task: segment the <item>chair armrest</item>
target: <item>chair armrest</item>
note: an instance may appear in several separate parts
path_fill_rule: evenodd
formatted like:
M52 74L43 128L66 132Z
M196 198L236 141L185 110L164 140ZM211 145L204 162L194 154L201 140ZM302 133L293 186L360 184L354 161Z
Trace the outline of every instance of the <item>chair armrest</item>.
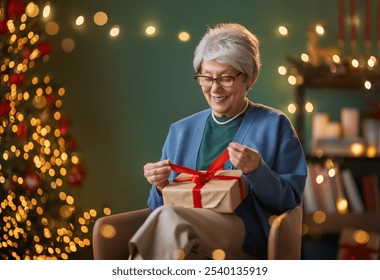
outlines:
M144 209L101 217L95 222L93 232L93 252L95 260L105 260L128 259L129 253L128 246L128 242L137 230L143 223L151 212L151 210L147 208Z
M301 204L295 208L291 209L276 217L272 222L269 234L268 245L268 259L287 260L295 260L300 259L301 253L302 231L302 217L303 213Z

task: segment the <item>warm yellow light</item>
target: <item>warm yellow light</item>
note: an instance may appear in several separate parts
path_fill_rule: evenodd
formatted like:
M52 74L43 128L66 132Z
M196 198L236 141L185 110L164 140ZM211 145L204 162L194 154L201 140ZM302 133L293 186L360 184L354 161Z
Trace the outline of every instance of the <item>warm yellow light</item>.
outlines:
M48 18L50 15L51 11L51 7L49 1L44 7L43 12L43 16L44 18Z
M316 179L315 179L317 184L322 184L324 180L324 179L323 175L317 175Z
M376 57L372 56L368 59L367 63L370 68L374 67L377 61Z
M180 41L185 42L189 41L191 37L189 33L184 31L184 32L179 33L178 37Z
M344 214L348 212L348 201L345 199L340 198L340 200L339 198L336 204L337 208L337 209L340 214Z
M108 17L106 13L102 11L98 12L94 15L94 23L99 26L101 26L105 25L108 21Z
M284 26L279 26L278 30L280 34L280 35L285 36L289 35L288 34L288 29Z
M302 53L301 56L301 60L306 63L309 62L309 58L310 59L308 54L304 53Z
M351 62L351 63L354 68L358 68L359 66L359 61L357 59L353 59Z
M71 52L73 51L75 47L75 43L73 39L69 38L64 39L61 43L61 47L63 50L63 51L67 52Z
M324 223L326 219L326 215L325 212L319 210L313 213L313 218L314 222L320 224Z
M351 152L354 156L358 156L362 154L363 154L363 153L365 149L364 145L359 143L356 143L352 144L350 148Z
M116 25L112 27L109 34L110 34L111 37L117 37L119 35L120 31L120 27L117 25Z
M291 75L288 77L288 83L292 85L295 85L297 82L297 80L295 76Z
M212 259L215 260L224 260L226 256L226 254L224 250L220 249L217 249L213 251L212 254Z
M333 56L333 61L338 64L341 62L341 59L339 55L335 54Z
M363 230L356 230L354 233L354 239L357 243L361 244L365 244L368 243L369 239L369 235L368 232L367 232Z
M372 86L371 82L369 81L365 81L364 86L367 90L370 90Z
M296 105L292 103L290 104L289 104L287 108L289 113L294 114L296 111Z
M317 24L315 28L315 32L316 30L317 34L322 35L324 35L325 31L324 27L320 24Z
M310 113L313 112L314 108L313 104L310 102L306 102L305 106L305 110Z
M85 18L84 20L84 16L78 16L75 22L76 25L78 26L83 25Z
M30 2L27 6L25 10L27 15L30 17L36 17L39 13L39 8L34 2Z
M152 25L150 26L148 26L145 30L146 35L151 36L153 36L156 32L156 27Z
M286 67L284 66L279 66L278 69L278 73L281 75L286 75L287 71Z
M366 152L368 158L369 157L376 157L377 155L377 149L376 145L368 145Z

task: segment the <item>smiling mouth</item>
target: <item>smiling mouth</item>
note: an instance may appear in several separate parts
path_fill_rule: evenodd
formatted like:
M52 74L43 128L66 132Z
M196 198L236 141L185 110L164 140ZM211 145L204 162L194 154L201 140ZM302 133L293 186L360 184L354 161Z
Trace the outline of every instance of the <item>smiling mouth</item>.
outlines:
M221 102L222 102L227 99L226 95L225 97L212 97L213 100L218 103Z

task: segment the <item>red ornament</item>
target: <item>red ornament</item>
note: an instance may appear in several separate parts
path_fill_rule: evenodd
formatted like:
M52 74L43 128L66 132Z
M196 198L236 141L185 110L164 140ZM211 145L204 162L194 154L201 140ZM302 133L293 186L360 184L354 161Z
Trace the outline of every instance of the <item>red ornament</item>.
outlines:
M72 151L76 149L77 148L77 144L75 140L74 139L70 139L67 143L67 145L68 149Z
M25 78L25 74L23 73L12 73L10 76L10 83L13 84L14 84L18 87L19 87L24 84Z
M43 56L50 54L52 50L52 46L50 42L43 42L39 44L38 47L37 47L42 57Z
M41 180L38 174L34 172L29 172L24 178L24 183L23 185L26 190L32 191L36 191L40 185L41 184Z
M67 179L69 183L70 184L75 187L79 186L82 182L87 171L84 165L82 164L78 164L73 167L69 173Z
M0 103L0 116L6 115L9 114L10 110L11 111L10 103L9 101L5 101L7 102Z
M48 103L50 104L54 104L56 100L55 96L52 94L48 94L50 95L46 95L46 97L45 97Z
M0 34L7 34L9 31L7 24L7 21L5 20L3 21L1 21L0 24Z
M23 139L27 137L28 133L28 125L27 127L26 123L22 122L18 124L16 134L18 137Z
M31 50L29 47L25 46L24 46L21 51L21 57L24 59L28 59L30 58Z
M7 8L8 16L13 19L21 17L21 16L24 12L25 8L24 7L23 0L9 0Z

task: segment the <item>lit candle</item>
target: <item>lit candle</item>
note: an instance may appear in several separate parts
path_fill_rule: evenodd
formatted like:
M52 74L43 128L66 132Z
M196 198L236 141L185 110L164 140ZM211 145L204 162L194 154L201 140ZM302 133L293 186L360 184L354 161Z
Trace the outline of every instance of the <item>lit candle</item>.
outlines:
M345 0L339 0L338 17L338 44L342 46L340 47L343 47L345 38L345 33L344 14L344 4Z

